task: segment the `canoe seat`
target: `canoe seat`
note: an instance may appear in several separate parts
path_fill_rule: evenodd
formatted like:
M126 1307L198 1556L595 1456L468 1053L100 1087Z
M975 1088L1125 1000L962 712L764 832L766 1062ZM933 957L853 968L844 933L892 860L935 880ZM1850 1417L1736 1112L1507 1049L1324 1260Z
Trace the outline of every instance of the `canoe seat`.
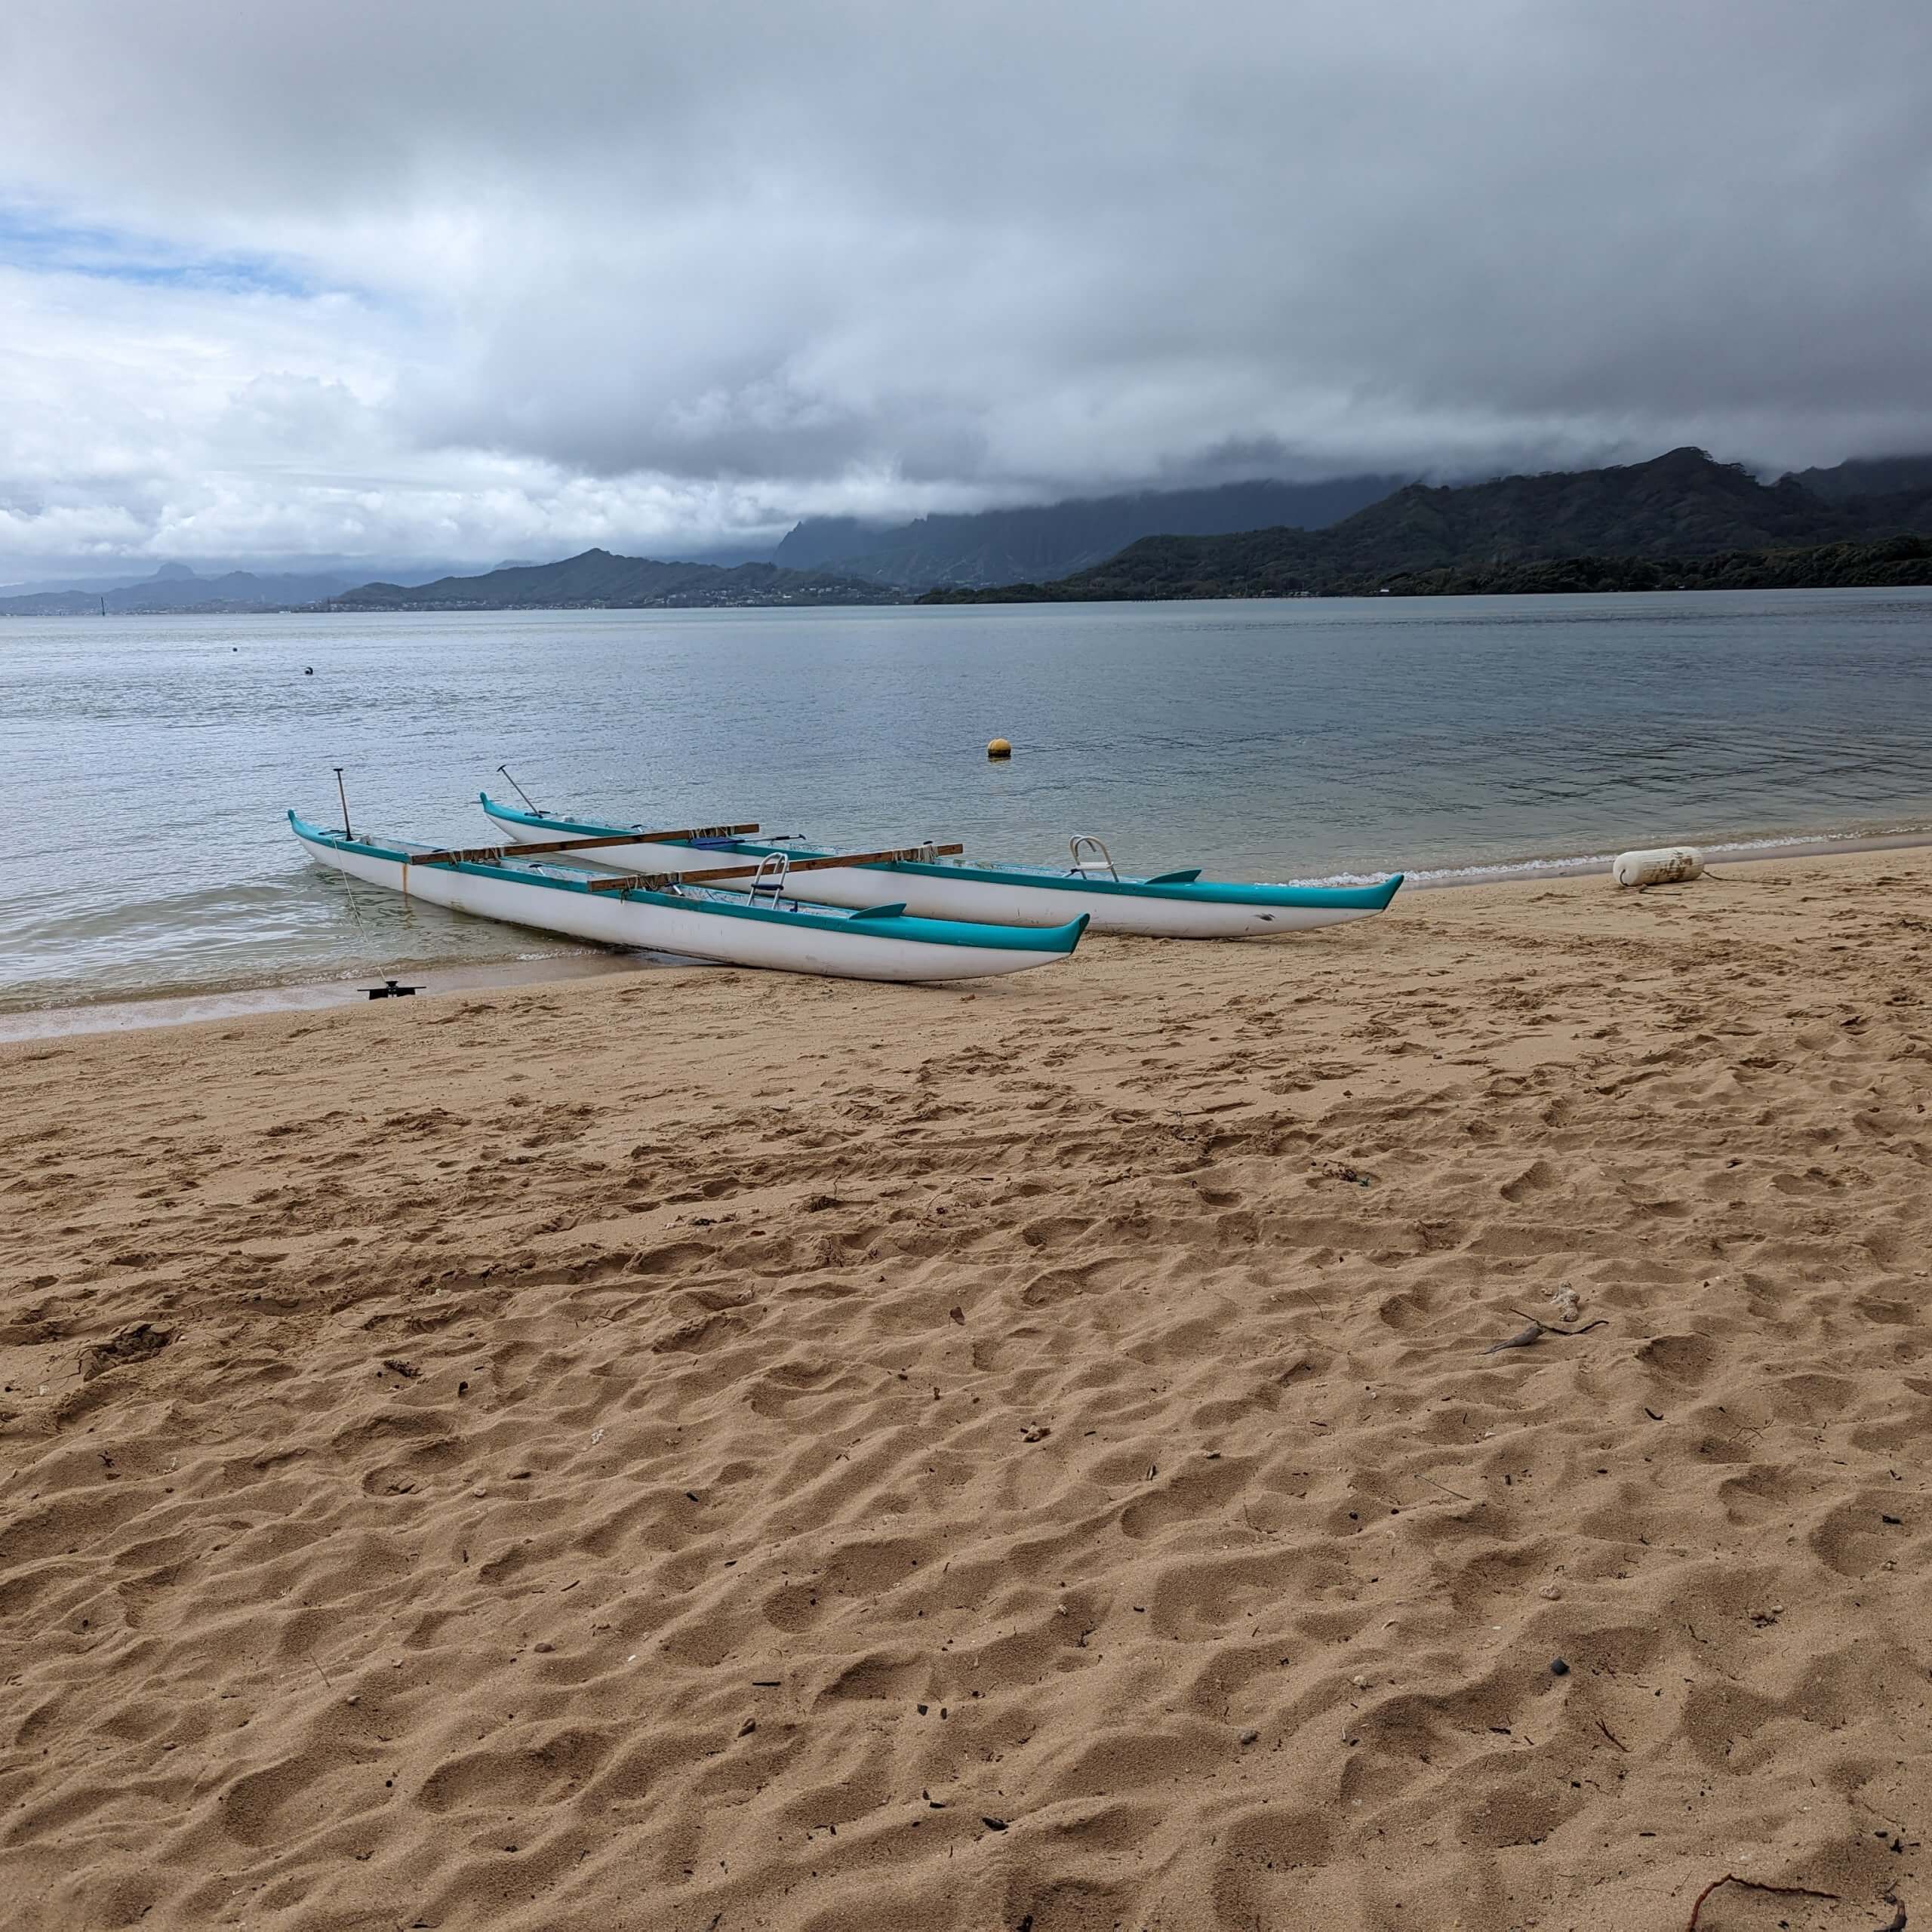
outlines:
M784 893L790 866L789 855L781 851L768 854L761 858L749 890L749 897L755 903L762 897L777 903Z
M1071 872L1078 877L1100 873L1118 882L1118 875L1106 845L1099 838L1091 835L1078 835L1069 840L1072 860Z

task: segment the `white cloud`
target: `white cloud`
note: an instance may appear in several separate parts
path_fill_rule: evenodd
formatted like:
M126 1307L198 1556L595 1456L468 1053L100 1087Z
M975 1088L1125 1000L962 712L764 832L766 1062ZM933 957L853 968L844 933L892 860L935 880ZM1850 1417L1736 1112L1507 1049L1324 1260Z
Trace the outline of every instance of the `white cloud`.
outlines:
M325 11L75 0L0 21L11 112L0 126L0 202L32 210L0 282L0 555L529 554L591 543L660 550L841 508L892 514L1236 469L1468 469L1639 456L1687 440L1769 466L1932 441L1932 15L1915 0L1870 0L1853 16L1789 0L1568 0L1171 5L1134 0L909 7L869 0L671 5L346 0Z

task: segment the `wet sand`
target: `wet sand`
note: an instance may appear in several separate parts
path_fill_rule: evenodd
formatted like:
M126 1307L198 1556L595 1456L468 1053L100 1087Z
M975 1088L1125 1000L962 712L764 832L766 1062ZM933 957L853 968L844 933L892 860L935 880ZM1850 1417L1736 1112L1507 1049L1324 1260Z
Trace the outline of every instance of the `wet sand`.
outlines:
M1921 850L1724 866L1727 878L1636 896L1586 878L1404 897L1383 920L1260 946L1088 943L1070 965L960 991L857 986L714 970L675 971L1 1046L0 1847L18 1923L38 1927L838 1928L1677 1927L1723 1873L1839 1899L1724 1887L1702 1906L1703 1932L1879 1927L1894 1895L1932 1910L1924 1808L1932 1785L1932 1363L1927 1360L1932 857ZM1531 1318L1589 1331L1486 1354Z
M248 1018L261 1015L309 1013L367 1003L372 989L393 983L412 989L407 997L543 984L654 970L669 964L688 970L694 963L636 951L589 949L582 953L542 958L372 971L353 979L281 986L224 988L143 999L118 999L0 1012L0 1044L101 1032L128 1032L152 1028Z

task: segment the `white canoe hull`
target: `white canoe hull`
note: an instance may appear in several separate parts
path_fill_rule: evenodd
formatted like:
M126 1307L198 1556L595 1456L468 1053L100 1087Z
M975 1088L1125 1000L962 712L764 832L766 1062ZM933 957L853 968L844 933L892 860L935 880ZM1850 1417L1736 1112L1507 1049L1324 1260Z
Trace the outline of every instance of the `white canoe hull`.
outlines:
M833 907L863 909L886 900L904 903L909 914L925 918L1023 927L1057 927L1086 916L1094 931L1158 937L1205 939L1245 937L1317 929L1373 915L1382 906L1345 902L1362 896L1337 892L1327 896L1340 903L1263 904L1184 895L1155 887L1137 892L1131 882L1057 881L1051 875L900 864L874 867L832 867L791 873L783 888L788 897ZM572 860L619 870L702 875L706 870L747 864L746 852L641 841L595 849ZM568 821L548 830L499 813L485 804L491 821L512 841L535 843L580 835L590 828ZM718 881L719 890L750 891L750 878Z
M905 903L909 912L928 917L1029 927L1056 926L1086 915L1094 931L1117 934L1172 938L1232 938L1310 929L1364 916L1360 912L1168 901L1127 894L1102 897L1091 890L1053 884L906 875L904 871L838 868L794 875L786 891L831 906L860 909L884 896Z
M295 833L313 860L361 880L449 909L617 947L656 951L706 961L834 977L902 983L961 980L1009 974L1053 963L1071 953L1072 941L1066 933L1040 934L1038 946L1015 945L1008 934L997 946L931 940L869 929L869 923L829 922L822 915L748 916L734 907L716 911L680 906L662 894L629 896L565 889L493 873L486 868L414 865L357 843L340 844L298 824ZM866 904L878 905L882 895L875 889Z

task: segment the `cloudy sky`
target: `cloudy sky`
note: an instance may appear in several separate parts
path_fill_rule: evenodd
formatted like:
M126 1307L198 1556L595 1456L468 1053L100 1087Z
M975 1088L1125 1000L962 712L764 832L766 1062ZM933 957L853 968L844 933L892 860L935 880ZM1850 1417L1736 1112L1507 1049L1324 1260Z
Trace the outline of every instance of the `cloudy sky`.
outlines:
M10 0L0 30L0 578L109 560L555 556L590 543L654 553L776 533L805 512L909 515L1146 484L1405 468L1444 476L1643 457L1688 441L1767 469L1932 444L1932 5L1908 0Z

